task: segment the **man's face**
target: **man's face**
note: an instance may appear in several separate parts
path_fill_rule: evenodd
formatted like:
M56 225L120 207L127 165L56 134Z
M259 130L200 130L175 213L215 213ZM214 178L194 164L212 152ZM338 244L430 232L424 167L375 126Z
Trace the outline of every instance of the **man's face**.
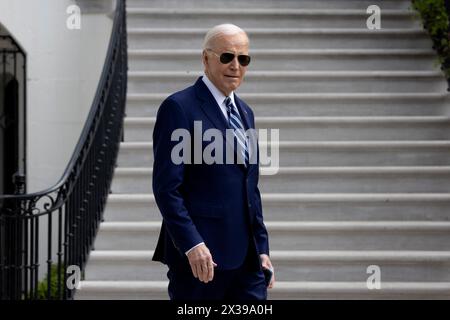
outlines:
M248 41L247 36L243 33L232 35L221 35L215 38L210 48L217 54L215 54L209 50L204 50L202 58L205 70L205 73L214 85L226 96L239 87L248 68L240 65L237 59L237 56L243 54L248 55ZM235 54L235 58L228 64L222 64L219 57L223 52L227 52Z

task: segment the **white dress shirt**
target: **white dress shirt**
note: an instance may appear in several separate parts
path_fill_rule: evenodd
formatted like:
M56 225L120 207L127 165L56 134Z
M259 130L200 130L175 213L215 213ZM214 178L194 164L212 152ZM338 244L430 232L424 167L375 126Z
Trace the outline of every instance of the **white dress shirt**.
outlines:
M217 103L225 117L228 120L227 108L226 107L225 101L226 97L210 80L206 75L203 75L202 80L208 88L214 97ZM235 102L234 92L232 91L229 96L230 97L233 104L234 105L236 105Z

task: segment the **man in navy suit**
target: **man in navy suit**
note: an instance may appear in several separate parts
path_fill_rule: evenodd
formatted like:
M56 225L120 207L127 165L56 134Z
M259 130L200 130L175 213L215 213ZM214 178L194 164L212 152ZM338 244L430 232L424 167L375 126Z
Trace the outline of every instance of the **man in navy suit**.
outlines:
M258 187L259 169L258 161L250 161L254 155L248 135L244 138L241 131L255 128L253 111L234 92L240 85L250 62L248 37L244 31L235 25L226 24L213 27L205 36L202 57L205 72L193 85L166 98L159 108L153 133L154 164L153 169L153 193L163 218L161 230L153 260L168 264L169 296L175 300L227 299L238 300L266 300L268 287L273 288L274 276L267 286L262 269L273 269L269 256L268 234L263 221L261 198ZM173 160L173 150L180 142L171 135L177 130L183 130L191 135L202 134L211 129L221 132L223 138L216 142L228 150L230 145L226 138L226 131L233 130L233 162L221 161L210 163L190 161L199 149L192 144L182 152L184 159L190 160L180 163ZM200 155L204 151L209 141L201 141Z

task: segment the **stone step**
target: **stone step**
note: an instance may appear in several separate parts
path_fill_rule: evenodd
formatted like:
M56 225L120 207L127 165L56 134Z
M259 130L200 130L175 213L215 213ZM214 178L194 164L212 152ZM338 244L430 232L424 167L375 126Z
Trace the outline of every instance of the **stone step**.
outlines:
M450 165L450 141L310 141L306 142L300 141L284 141L272 146L279 150L280 166L400 166L437 166ZM118 167L150 167L153 163L152 143L146 142L123 142L120 146L118 161ZM270 149L272 145L260 143L260 148ZM264 163L261 167L268 166Z
M80 281L80 287L76 292L74 299L77 300L168 300L169 298L167 289L168 285L168 281L123 281L114 280L110 281Z
M377 5L383 9L407 9L411 7L410 1L406 0L325 0L318 1L314 0L249 0L245 1L235 0L227 0L226 3L218 1L204 0L127 0L127 8L167 8L171 9L176 8L209 8L213 9L234 8L246 9L251 8L269 8L276 9L280 8L287 9L343 9L366 9L371 5Z
M222 21L235 24L244 29L251 28L347 28L367 28L367 21L371 15L366 13L366 8L362 9L302 9L286 8L282 9L274 8L253 8L244 10L240 8L216 8L212 9L208 6L204 8L188 8L184 6L176 9L170 8L127 8L127 26L131 28L169 28L182 25L187 28L209 28ZM382 9L381 22L381 28L385 29L392 28L406 28L421 27L419 19L414 19L413 13L408 10L400 10Z
M266 221L265 224L268 230L271 250L417 250L446 251L450 250L450 222L446 221L355 221L347 222L311 221L307 222L287 221ZM161 224L160 222L152 222L143 221L139 222L102 222L95 243L95 250L153 250L156 246Z
M435 54L432 50L420 49L335 49L275 50L260 50L256 49L249 52L252 58L250 70L289 71L289 70L322 71L336 70L340 71L345 70L351 71L356 70L438 70L434 63ZM202 69L201 50L129 50L129 67L131 71L196 71Z
M440 251L317 251L310 250L303 251L271 251L270 256L275 268L276 281L365 281L369 276L367 272L368 267L374 265L380 268L380 274L382 281L423 282L450 282L450 274L447 270L450 266L450 252ZM92 281L108 281L113 280L124 281L158 281L167 280L167 266L151 260L153 255L153 251L126 251L108 250L91 252L85 280Z
M450 116L408 116L400 117L396 116L380 117L373 116L369 117L292 117L255 117L256 129L267 129L267 133L261 132L260 139L264 136L270 137L270 129L279 130L279 141L326 141L331 139L336 140L352 140L356 141L373 140L450 140ZM151 117L125 117L124 122L124 138L126 142L151 142L155 119Z
M447 88L447 83L440 71L335 71L331 73L326 71L249 71L241 85L237 91L248 93L273 92L287 93L298 92L384 92L445 92ZM192 85L203 72L152 71L133 71L128 73L128 92L135 93L143 93L174 92Z
M363 193L392 192L407 192L422 193L420 192L444 193L450 191L450 167L433 166L420 166L414 167L409 166L405 167L317 167L313 168L309 167L280 167L276 175L264 175L265 170L263 167L260 179L260 188L261 192L270 193L304 193L349 192L354 193L359 192ZM144 184L141 189L145 189Z
M387 221L391 220L404 221L413 220L422 221L450 221L450 193L445 193L261 193L264 218L268 221L371 221L378 220ZM145 221L161 221L161 215L152 194L110 194L108 198L104 218L107 222L124 221L130 222Z
M365 28L358 29L352 28L290 28L277 29L263 28L246 28L251 44L251 49L267 49L272 48L295 49L370 49L432 49L432 43L427 33L421 28L407 28L391 29L369 30ZM128 28L128 45L130 49L200 49L208 28L175 28Z
M329 299L335 300L340 299L352 299L356 300L367 299L397 299L401 300L408 299L416 299L433 300L444 299L446 300L450 298L450 282L382 282L381 289L369 289L366 282L336 282L320 281L316 282L300 281L278 281L273 289L268 289L268 299L271 300ZM164 300L169 299L167 289L168 285L168 281L81 281L81 290L78 290L75 297L76 300L107 300L151 299Z
M262 167L259 186L261 192L270 193L335 193L339 192L346 193L366 192L370 193L401 192L408 192L421 193L425 192L440 193L450 192L450 166L408 166L406 167L280 167L275 175L267 175L267 169ZM113 193L152 193L152 168L116 168L111 189Z
M450 114L449 93L441 93L288 93L270 93L238 94L241 98L249 104L257 117L274 116L361 116L432 116ZM158 109L162 101L171 94L135 94L129 93L127 99L126 114L132 117L155 117Z
M299 281L297 282L279 282L277 289L269 291L268 299L296 299L339 299L343 300L350 299L356 300L365 299L373 300L378 299L404 300L408 299L437 300L443 299L448 300L450 296L450 282L413 282L409 283L401 282L382 282L381 289L369 289L366 282L329 282L325 281L311 282L305 282Z

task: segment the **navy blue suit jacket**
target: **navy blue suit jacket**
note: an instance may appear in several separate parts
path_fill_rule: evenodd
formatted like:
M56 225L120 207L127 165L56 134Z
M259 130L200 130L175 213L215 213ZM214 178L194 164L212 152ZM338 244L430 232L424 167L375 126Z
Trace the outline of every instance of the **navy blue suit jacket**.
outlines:
M258 186L259 164L251 164L246 167L242 164L207 164L203 162L199 164L174 164L171 158L172 148L180 142L171 140L172 131L181 128L188 130L194 140L194 121L201 121L203 132L211 127L221 130L223 134L223 152L226 153L225 129L229 128L227 121L213 96L200 77L194 85L171 95L162 103L158 111L153 133L153 151L154 155L153 174L153 191L156 202L163 218L161 230L153 260L162 262L172 267L190 268L185 252L197 244L203 241L209 249L219 270L228 270L238 268L244 261L248 250L252 265L260 270L259 254L269 254L268 234L263 221L261 198ZM235 95L235 102L246 128L255 128L253 112L247 104ZM202 142L202 149L211 142Z

